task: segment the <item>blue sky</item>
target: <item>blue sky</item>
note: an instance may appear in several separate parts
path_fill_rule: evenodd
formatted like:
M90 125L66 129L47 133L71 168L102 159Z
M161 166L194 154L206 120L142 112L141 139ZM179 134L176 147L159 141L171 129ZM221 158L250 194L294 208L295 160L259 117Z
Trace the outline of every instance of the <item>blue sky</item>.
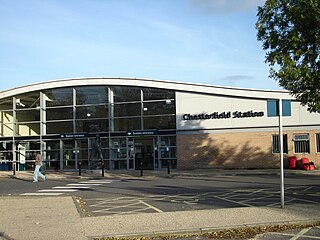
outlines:
M265 0L0 0L0 91L23 85L50 80L79 77L129 77L158 79L237 87L268 89L279 89L277 83L268 77L268 66L264 61L265 54L256 38L255 26L257 6L263 4Z

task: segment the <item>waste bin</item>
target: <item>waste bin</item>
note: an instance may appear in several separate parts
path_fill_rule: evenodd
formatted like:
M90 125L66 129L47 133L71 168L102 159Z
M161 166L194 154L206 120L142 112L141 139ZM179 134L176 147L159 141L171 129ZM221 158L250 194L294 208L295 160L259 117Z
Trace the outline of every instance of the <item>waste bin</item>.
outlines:
M309 165L309 159L307 158L301 158L301 168L305 170L307 170L305 169L309 167L305 167L305 165Z
M297 157L296 156L293 156L289 157L289 168L291 169L295 169L297 164Z

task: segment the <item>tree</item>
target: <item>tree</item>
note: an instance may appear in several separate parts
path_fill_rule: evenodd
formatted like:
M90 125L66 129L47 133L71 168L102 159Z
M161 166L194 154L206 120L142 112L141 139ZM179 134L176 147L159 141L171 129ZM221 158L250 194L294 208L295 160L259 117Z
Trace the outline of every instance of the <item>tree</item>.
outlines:
M319 61L320 45L320 0L266 0L264 6L258 8L256 28L258 30L257 39L263 43L263 48L266 52L266 62L270 67L270 77L278 81L279 85L288 91L301 102L302 105L307 105L310 112L320 112L320 84L319 73L320 65Z

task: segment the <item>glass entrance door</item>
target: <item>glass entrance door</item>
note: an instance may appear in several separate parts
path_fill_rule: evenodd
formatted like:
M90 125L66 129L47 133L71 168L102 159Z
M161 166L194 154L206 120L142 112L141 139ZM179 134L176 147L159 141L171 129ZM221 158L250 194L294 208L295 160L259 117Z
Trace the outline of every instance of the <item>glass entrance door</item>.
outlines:
M136 170L140 169L142 164L143 169L148 170L154 170L155 166L154 149L154 138L152 137L139 137L134 139L134 143L135 163L135 168Z

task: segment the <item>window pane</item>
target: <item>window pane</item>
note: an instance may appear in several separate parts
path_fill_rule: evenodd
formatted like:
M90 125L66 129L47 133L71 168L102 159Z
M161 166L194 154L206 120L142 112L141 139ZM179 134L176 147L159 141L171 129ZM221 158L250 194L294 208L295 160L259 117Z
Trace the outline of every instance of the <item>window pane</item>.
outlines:
M16 96L16 108L19 109L33 108L40 107L40 92L32 92L30 93Z
M280 139L279 135L273 135L272 138L272 153L280 153ZM283 151L284 153L288 153L288 147L287 134L284 134L283 137Z
M28 110L17 110L16 113L17 122L27 122L36 121L40 121L40 109L32 109Z
M316 134L316 139L317 153L319 153L320 151L320 134Z
M4 111L0 112L0 123L13 123L13 112L11 111Z
M291 101L289 100L282 100L282 115L285 116L291 116Z
M159 117L144 117L143 122L144 120L144 129L175 129L176 127L175 117L173 116L161 116Z
M136 130L140 130L141 128L141 118L115 118L114 121L114 131L125 131Z
M100 118L108 118L108 107L104 105L99 106L99 105L97 106L90 106L80 107L76 107L76 119L83 119Z
M96 104L108 103L108 87L102 86L91 86L89 87L80 87L76 88L76 103L77 105Z
M52 108L46 109L46 119L47 121L54 120L58 120L73 119L73 108L71 107L67 107L69 108Z
M161 89L149 88L144 88L143 91L143 99L146 100L153 100L170 99L174 99L175 97L175 92L173 91Z
M268 100L267 103L267 116L269 117L276 116L280 115L277 113L279 112L278 107L277 101L275 100Z
M115 104L114 107L114 116L117 117L138 116L141 116L141 104L139 103L130 103L132 104L126 103L128 104Z
M94 119L92 120L77 120L76 123L76 132L108 132L109 127L108 125L109 123L107 119Z
M141 101L141 89L139 88L134 87L118 86L113 86L112 89L114 97L114 102L126 102L137 101Z
M13 108L13 98L11 97L9 98L0 99L0 111L5 110L12 110Z
M8 137L9 136L13 136L13 123L9 124L0 124L0 136Z
M55 89L47 90L43 93L45 93L46 105L47 107L58 106L68 106L73 105L73 89L71 88L62 88L58 89Z
M309 136L308 134L297 134L293 136L294 144L294 149L295 153L310 153L310 149Z
M64 121L62 122L47 122L46 127L47 134L56 134L69 133L73 133L73 122L71 121Z
M144 115L160 115L171 114L175 114L175 105L174 101L170 100L166 101L154 102L145 102L143 106L143 109Z

